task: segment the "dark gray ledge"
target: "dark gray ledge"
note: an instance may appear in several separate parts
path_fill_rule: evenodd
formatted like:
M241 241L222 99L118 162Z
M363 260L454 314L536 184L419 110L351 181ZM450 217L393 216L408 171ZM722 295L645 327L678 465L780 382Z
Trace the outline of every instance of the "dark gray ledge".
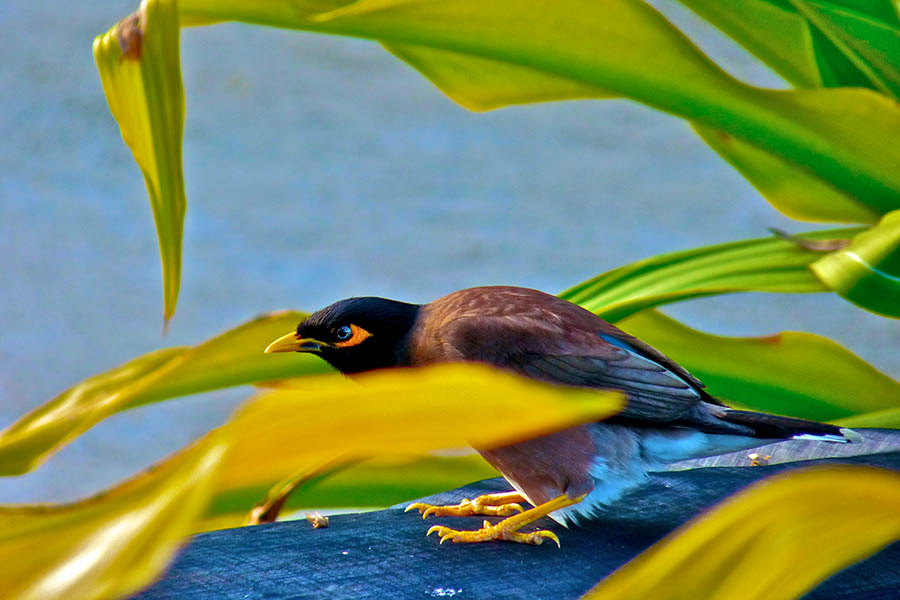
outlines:
M584 526L566 530L548 518L538 523L558 533L562 549L551 543L536 547L505 543L454 545L424 535L429 526L440 523L458 528L478 528L482 518L423 519L397 508L368 513L333 516L328 529L314 529L304 520L206 533L193 537L159 582L135 597L143 599L227 599L262 600L314 598L341 599L377 598L540 599L564 600L577 598L612 571L709 506L753 482L777 472L825 464L871 465L900 471L900 451L858 456L795 462L759 467L713 467L654 474L646 485L617 502L606 517ZM900 542L828 579L806 597L817 600L900 598ZM441 503L509 488L502 479L483 481L427 499Z

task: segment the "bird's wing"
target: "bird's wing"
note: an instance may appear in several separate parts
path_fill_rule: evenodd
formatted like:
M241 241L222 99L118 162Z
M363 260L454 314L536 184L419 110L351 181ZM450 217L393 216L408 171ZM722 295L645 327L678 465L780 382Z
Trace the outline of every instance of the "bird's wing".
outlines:
M627 394L627 406L618 416L640 421L671 422L683 419L694 420L699 403L721 404L702 389L703 384L661 353L593 315L593 319L570 320L564 319L547 320L535 315L507 315L500 316L469 316L445 322L437 333L447 358L483 362L514 371L539 380L565 385L621 390Z
M648 360L627 353L622 358L611 360L588 356L526 354L518 357L516 370L533 378L561 384L620 390L626 393L627 405L618 416L650 421L671 422L684 417L701 399L700 393L669 371Z

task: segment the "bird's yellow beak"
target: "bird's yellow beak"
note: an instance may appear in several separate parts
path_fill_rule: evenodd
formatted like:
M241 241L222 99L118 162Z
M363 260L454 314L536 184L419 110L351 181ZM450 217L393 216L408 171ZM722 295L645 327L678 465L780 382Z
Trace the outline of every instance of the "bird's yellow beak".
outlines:
M321 349L327 344L311 338L298 338L296 332L291 332L273 341L265 350L264 353L295 352L315 352Z

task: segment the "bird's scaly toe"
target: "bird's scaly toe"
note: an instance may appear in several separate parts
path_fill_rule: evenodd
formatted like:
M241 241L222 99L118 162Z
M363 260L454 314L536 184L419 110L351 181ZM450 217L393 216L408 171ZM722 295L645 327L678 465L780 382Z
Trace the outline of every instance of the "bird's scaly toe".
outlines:
M553 540L559 548L560 544L558 537L552 532L547 530L541 530L525 533L504 526L505 522L502 521L495 526L485 520L481 529L462 531L443 526L434 526L429 529L425 536L435 533L440 537L440 543L449 540L455 543L473 543L499 540L534 545L540 545L547 539Z
M524 501L523 497L515 492L502 494L488 494L479 496L472 500L466 498L456 505L438 506L420 502L411 504L404 511L418 510L424 519L431 515L440 517L445 516L472 516L476 515L489 516L510 516L525 511L519 502Z

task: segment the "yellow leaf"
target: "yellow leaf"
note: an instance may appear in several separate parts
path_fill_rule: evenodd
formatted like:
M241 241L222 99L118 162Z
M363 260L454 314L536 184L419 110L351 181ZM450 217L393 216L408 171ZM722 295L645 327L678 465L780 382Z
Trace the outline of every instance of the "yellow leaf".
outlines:
M182 155L185 103L180 67L178 14L175 0L144 0L138 12L122 21L106 33L94 39L93 52L108 104L121 129L122 138L131 150L144 178L155 220L160 248L164 293L164 318L167 323L175 311L180 284L182 235L186 203L183 178Z
M731 498L697 518L649 549L603 581L583 598L589 599L668 600L786 600L799 597L831 574L871 554L900 536L900 474L866 467L827 467L776 476L759 483Z
M208 501L213 477L225 450L221 437L213 436L202 443L168 461L158 468L135 478L101 495L68 506L0 507L0 577L4 599L65 600L121 597L133 593L150 583L165 566L187 531L191 528Z
M301 465L319 466L338 454L361 457L386 454L421 453L432 449L462 446L489 447L529 438L573 424L607 417L622 408L621 393L546 385L479 365L451 364L418 369L392 369L361 375L353 381L327 376L306 378L304 391L285 390L263 394L244 408L227 426L235 442L224 463L221 487L235 489L256 483L277 480L297 471Z
M111 370L88 379L67 390L49 402L26 415L0 433L0 475L12 475L24 473L40 465L61 447L106 417L129 408L178 396L236 385L260 382L311 373L321 373L331 370L325 362L311 356L281 355L265 355L263 350L270 341L306 317L303 313L286 311L263 315L197 346L165 349L139 357Z
M900 407L871 412L840 419L839 424L846 427L858 427L889 428L900 429Z
M366 456L426 451L471 442L483 446L499 445L577 423L606 417L622 407L619 393L555 387L480 366L455 364L421 369L399 369L360 376L358 385L336 377L312 377L307 392L292 390L265 394L245 407L238 416L191 449L104 494L69 506L0 508L0 581L13 587L3 590L11 598L100 598L126 594L149 582L163 567L178 539L197 528L199 515L213 491L239 488L270 478L277 479L305 468L313 470L335 455Z
M486 111L510 105L564 100L609 98L615 96L596 87L516 64L436 49L403 44L384 44L385 49L417 70L450 98L471 111Z

